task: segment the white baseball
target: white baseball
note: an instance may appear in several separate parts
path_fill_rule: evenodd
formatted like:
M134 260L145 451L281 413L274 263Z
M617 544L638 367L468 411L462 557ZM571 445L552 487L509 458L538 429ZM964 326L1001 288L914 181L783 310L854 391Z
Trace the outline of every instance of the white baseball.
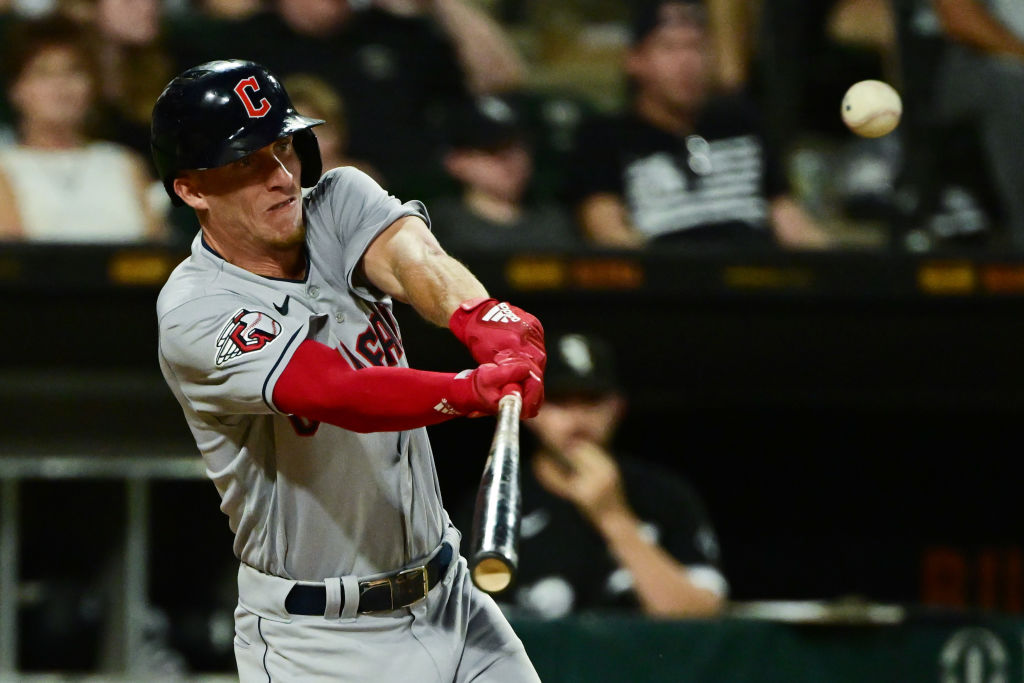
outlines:
M893 131L899 123L902 113L902 101L897 91L888 84L877 80L863 80L850 87L843 98L841 109L843 121L851 130L862 137L875 138L886 135Z

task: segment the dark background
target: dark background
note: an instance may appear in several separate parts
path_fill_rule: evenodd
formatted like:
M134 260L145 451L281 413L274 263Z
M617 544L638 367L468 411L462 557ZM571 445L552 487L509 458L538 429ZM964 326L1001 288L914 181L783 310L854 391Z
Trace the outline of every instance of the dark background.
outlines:
M735 600L863 597L870 600L978 606L1013 612L1021 610L1020 431L1024 292L1014 291L1017 263L859 254L786 256L774 254L647 255L595 253L504 258L462 255L493 292L537 315L549 331L586 331L604 335L617 350L619 375L631 407L617 439L620 450L662 463L692 481L704 498L720 534L725 570ZM162 381L156 362L155 298L166 271L183 253L94 248L40 249L24 247L0 253L0 293L4 314L0 377L2 454L112 454L142 457L197 453L179 408ZM210 610L233 588L229 530L209 482L156 483L153 488L153 601L177 611ZM29 482L23 488L23 577L95 571L115 542L123 497L116 485ZM493 430L493 419L453 421L430 430L448 508L474 491ZM448 331L425 324L405 305L396 310L413 367L455 370L471 365L470 356ZM530 278L554 268L559 278Z

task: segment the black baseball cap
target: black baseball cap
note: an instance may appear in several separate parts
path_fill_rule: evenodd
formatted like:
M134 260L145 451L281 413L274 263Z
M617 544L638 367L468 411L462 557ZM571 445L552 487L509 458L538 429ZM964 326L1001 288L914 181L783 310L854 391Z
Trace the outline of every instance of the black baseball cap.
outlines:
M520 114L511 102L503 98L495 96L481 96L464 101L454 107L449 117L447 137L447 147L454 149L469 149L496 150L526 140L527 131Z
M580 395L598 397L616 392L619 388L612 347L604 340L595 336L578 333L570 333L550 337L546 346L548 355L544 383L546 396L551 400L557 400L562 397Z
M631 45L637 45L644 41L653 31L662 26L677 23L695 24L704 28L708 23L703 0L641 0L634 6L630 30L630 39Z

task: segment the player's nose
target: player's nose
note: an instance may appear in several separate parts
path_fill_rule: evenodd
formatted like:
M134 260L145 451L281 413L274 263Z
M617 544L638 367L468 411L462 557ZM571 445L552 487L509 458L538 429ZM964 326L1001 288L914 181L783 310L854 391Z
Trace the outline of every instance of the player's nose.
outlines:
M288 169L283 160L279 158L275 155L271 154L267 161L267 171L266 182L269 189L292 188L294 185L294 174Z

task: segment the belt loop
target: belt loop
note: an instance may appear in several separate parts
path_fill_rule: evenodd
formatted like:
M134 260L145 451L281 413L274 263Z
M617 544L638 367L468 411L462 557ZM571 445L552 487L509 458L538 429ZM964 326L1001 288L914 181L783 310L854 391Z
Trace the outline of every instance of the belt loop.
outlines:
M350 575L342 576L340 580L344 593L344 602L341 611L340 618L346 620L354 620L358 615L359 599L360 601L358 577Z
M342 600L341 581L338 577L325 578L325 590L326 604L324 617L327 619L336 619L340 618L342 610Z

